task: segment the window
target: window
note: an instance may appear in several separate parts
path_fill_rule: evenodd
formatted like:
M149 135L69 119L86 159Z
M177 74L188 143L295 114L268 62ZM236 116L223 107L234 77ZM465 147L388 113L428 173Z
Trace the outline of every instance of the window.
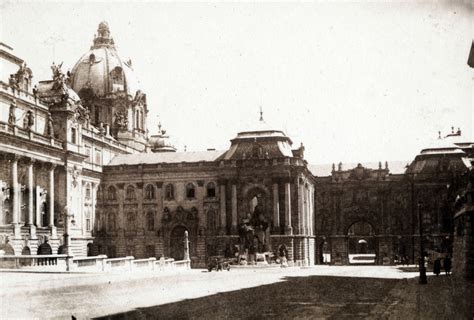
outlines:
M189 182L186 186L186 197L189 199L194 199L195 197L195 189L194 184L190 183Z
M109 213L108 220L108 229L109 231L113 231L116 230L116 223L115 214L113 213Z
M128 212L127 215L127 230L132 231L130 230L135 230L135 213L133 212Z
M173 200L174 198L174 186L171 184L167 184L165 188L165 199L168 200Z
M100 213L98 210L96 213L96 222L97 222L95 226L98 231L100 230Z
M208 228L210 231L214 231L216 228L216 215L215 211L211 209L211 210L208 211L207 216L208 214L207 220L208 224Z
M92 199L91 198L91 188L89 184L87 184L86 187L85 194L85 198L88 200Z
M132 200L136 199L135 192L135 190L133 186L128 186L126 190L126 199L128 200Z
M86 231L91 231L91 209L88 205L88 208L87 206L85 212L86 224Z
M75 144L77 144L77 129L75 128L71 128L71 142Z
M98 187L97 194L97 198L98 200L102 200L103 198L103 192L102 187Z
M95 152L95 164L100 165L101 165L102 159L101 151L100 149L96 149Z
M149 211L147 214L147 230L149 231L153 231L154 229L154 219L155 215L153 211Z
M85 146L85 152L87 156L87 160L91 161L91 147L86 145Z
M107 200L116 200L116 191L115 187L111 186L110 186L107 191Z
M211 182L207 184L207 197L210 197L211 198L216 196L216 188L214 183L212 182Z
M146 199L150 200L155 199L155 190L154 186L150 184L151 185L147 185L145 191L145 199Z

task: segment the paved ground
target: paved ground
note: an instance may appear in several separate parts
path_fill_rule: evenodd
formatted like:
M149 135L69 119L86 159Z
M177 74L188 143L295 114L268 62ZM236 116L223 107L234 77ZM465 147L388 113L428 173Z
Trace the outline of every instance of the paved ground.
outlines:
M47 318L70 319L72 314L79 319L98 317L117 319L234 319L238 318L257 319L263 318L364 319L471 319L474 314L469 308L472 296L472 284L467 285L455 281L453 277L429 277L429 284L425 286L417 285L416 272L404 272L393 267L357 266L320 266L312 268L233 269L229 272L210 272L195 270L178 274L148 273L103 274L45 274L0 272L0 295L1 307L0 318Z

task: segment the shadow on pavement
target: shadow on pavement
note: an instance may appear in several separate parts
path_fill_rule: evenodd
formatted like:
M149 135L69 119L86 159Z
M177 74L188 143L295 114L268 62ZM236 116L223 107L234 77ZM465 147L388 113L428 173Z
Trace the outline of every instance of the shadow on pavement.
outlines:
M268 285L228 292L147 308L140 308L129 312L111 315L100 319L253 319L276 318L284 319L291 318L303 318L366 319L377 305L383 305L390 302L385 302L386 298L391 290L401 281L407 280L316 276L309 277L285 277L284 281Z
M137 309L124 313L110 315L99 319L265 319L269 318L290 319L454 319L473 319L472 293L473 283L460 280L453 277L430 277L428 285L418 285L418 278L408 279L388 279L318 276L307 277L285 277L282 282L229 292L225 292L204 297L151 307Z

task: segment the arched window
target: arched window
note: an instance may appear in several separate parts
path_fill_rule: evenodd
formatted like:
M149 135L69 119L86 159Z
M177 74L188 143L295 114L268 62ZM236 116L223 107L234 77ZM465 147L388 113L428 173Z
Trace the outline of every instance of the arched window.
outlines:
M147 214L147 230L149 231L153 231L154 229L154 221L155 215L153 211L149 211Z
M214 183L212 182L211 182L207 184L207 197L210 197L211 198L216 196L216 187Z
M135 213L133 212L128 212L127 215L127 230L131 231L136 229L135 224Z
M116 200L116 191L115 187L111 186L107 189L107 200Z
M115 213L109 213L108 218L108 224L107 229L111 231L117 230L116 229L116 220Z
M135 192L135 188L132 186L128 186L126 190L126 199L128 200L132 200L136 199Z
M103 198L103 191L102 187L99 186L97 190L97 198L98 200L102 200Z
M190 183L189 182L186 186L186 197L189 199L194 199L195 197L195 189L194 184Z
M147 185L145 191L145 199L152 200L150 199L155 199L155 190L154 186L150 184L151 185Z
M174 198L174 186L171 184L167 184L165 188L165 199L168 200L173 200Z
M208 211L207 214L208 230L212 231L211 232L216 230L216 212L212 209Z

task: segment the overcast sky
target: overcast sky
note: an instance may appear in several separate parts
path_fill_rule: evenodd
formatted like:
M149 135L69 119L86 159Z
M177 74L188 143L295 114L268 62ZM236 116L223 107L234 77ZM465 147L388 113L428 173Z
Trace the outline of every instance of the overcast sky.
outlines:
M130 57L137 75L147 96L149 109L148 124L151 134L155 133L158 116L179 150L204 150L208 148L227 149L238 131L255 129L262 105L266 122L275 128L284 130L292 139L296 148L302 141L306 148L305 158L311 163L356 162L395 160L410 160L441 131L445 136L452 126L460 127L467 140L473 140L473 71L466 64L474 33L474 13L469 1L432 2L328 3L150 3L144 2L92 3L78 2L56 3L50 2L34 3L1 0L0 24L2 41L13 47L17 55L24 59L34 72L34 82L50 78L51 61L64 62L66 72L89 48L100 21L107 21L120 54L124 59Z

